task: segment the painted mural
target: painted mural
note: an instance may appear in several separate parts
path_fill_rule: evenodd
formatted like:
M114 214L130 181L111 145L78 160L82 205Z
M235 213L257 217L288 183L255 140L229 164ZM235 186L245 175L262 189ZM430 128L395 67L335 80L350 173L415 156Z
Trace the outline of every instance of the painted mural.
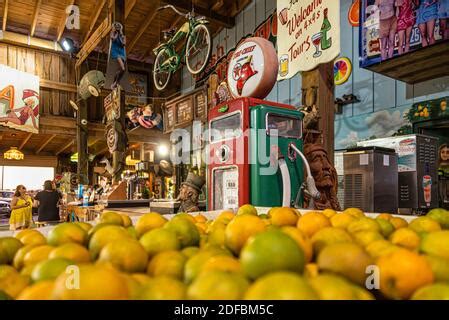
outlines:
M0 125L23 131L34 133L39 133L39 77L32 74L27 73L2 65L0 65L0 94Z
M405 107L382 110L378 112L360 115L355 117L345 118L335 123L335 149L340 150L356 146L357 142L365 140L369 140L379 138L388 137L401 134L405 134L411 131L411 123L408 117L410 106L403 106Z

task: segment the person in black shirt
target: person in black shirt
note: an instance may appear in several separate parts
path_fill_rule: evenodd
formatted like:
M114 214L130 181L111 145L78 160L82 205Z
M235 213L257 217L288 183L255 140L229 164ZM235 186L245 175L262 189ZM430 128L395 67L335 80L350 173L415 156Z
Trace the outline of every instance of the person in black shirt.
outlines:
M42 222L43 221L59 221L60 219L58 206L61 199L61 194L54 188L54 184L50 180L44 181L44 190L38 193L35 198L35 204L38 208L38 221Z

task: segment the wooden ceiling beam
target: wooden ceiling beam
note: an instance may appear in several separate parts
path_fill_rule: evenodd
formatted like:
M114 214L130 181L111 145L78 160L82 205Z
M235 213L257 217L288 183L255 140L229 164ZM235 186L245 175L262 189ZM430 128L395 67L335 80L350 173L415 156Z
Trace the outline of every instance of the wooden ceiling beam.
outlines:
M137 32L133 39L132 39L127 47L128 53L131 53L138 41L152 23L158 12L156 7L153 7L148 13L145 18L145 21Z
M2 30L5 31L6 31L7 20L8 14L8 4L9 0L4 0L3 17L2 26Z
M99 17L107 0L101 0L99 1L98 1L96 6L90 19L86 33L83 37L83 46L87 41L92 32Z
M58 150L55 154L57 156L66 150L70 147L71 147L75 144L75 140L73 139L68 143L66 144Z
M35 32L36 24L37 26L38 15L42 2L42 0L37 0L33 15L32 22L30 30L30 36L33 37Z
M35 155L38 155L57 135L56 134L52 134L49 138L47 138L41 146L37 149L35 153L37 154Z
M29 133L23 140L18 148L18 150L22 150L22 149L26 144L32 136L33 134L34 133Z
M61 38L65 29L66 24L68 15L66 11L66 8L73 5L75 1L76 0L66 0L67 5L64 9L64 11L62 14L61 21L60 19L59 25L57 31L56 41L60 41Z
M204 9L200 7L195 7L195 14L205 16L209 21L217 24L224 27L231 28L235 25L235 18L233 17L224 16L210 10ZM170 4L176 7L177 9L188 12L191 11L191 2L182 0L164 0L160 3Z
M137 1L138 0L128 0L126 1L125 14L125 21L133 9Z

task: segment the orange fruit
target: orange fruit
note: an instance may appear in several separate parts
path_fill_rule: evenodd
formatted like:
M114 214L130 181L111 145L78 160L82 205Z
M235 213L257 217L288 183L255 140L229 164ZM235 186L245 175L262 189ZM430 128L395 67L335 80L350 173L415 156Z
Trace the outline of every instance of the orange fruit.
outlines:
M95 232L89 242L89 246L88 247L92 258L96 259L100 253L100 252L108 243L113 242L118 240L131 239L131 235L127 231L126 229L120 226L116 225L106 225Z
M105 212L101 213L100 219L100 223L108 223L121 226L124 226L124 221L122 217L119 213L111 211L103 211Z
M282 208L271 209L268 214L268 215L271 220L271 224L277 226L296 226L299 217L293 209L286 207L280 207Z
M393 224L387 220L383 219L376 219L376 220L379 225L381 229L381 234L385 237L387 238L396 230Z
M223 220L232 220L235 216L234 212L230 211L224 211L220 213L220 214L216 219L216 221Z
M344 210L343 213L346 213L356 218L360 218L365 216L364 212L361 210L357 208L348 208Z
M81 264L78 268L74 268L71 272L64 272L56 279L54 288L52 298L62 300L119 300L128 299L130 295L128 284L124 276L113 268L101 264L93 265Z
M153 278L143 287L140 299L145 300L186 300L186 295L187 289L185 284L180 281L173 278L167 277L157 277Z
M133 225L131 218L126 214L122 214L124 213L120 214L120 215L122 219L122 225L126 228L127 228Z
M175 232L167 229L161 228L157 228L159 229L154 229L146 233L141 237L139 241L149 255L149 258L161 252L166 251L175 250L179 250L181 246L180 240Z
M386 298L395 299L408 299L417 289L430 284L434 281L434 277L431 266L425 258L414 252L404 249L399 249L387 255L382 256L378 259L377 264L380 274L380 290Z
M133 273L135 274L131 274L131 277L135 279L139 284L143 286L147 284L151 278L151 277L146 274L142 273Z
M205 215L199 214L195 216L194 215L195 222L205 223L209 220L204 216Z
M381 232L381 228L378 222L374 219L369 218L365 217L362 217L352 222L347 226L347 231L352 234L359 232L370 231Z
M76 221L78 222L74 222L74 224L79 226L84 230L87 232L90 232L88 231L94 227L90 224L91 223Z
M136 228L137 234L139 238L144 234L150 230L162 227L168 220L161 215L160 214L151 212L143 215L137 220L135 228Z
M380 240L383 240L384 238L379 232L375 231L370 231L366 230L368 231L362 231L352 234L353 237L355 242L363 247L366 247L373 242Z
M63 223L56 226L50 230L47 236L47 240L49 245L57 246L66 243L72 242L77 243L81 245L87 245L88 236L87 232L80 226L72 223Z
M317 300L320 298L307 281L301 276L296 273L281 271L283 272L274 272L266 275L256 280L249 288L245 294L244 299L249 300Z
M222 224L216 224L208 233L208 243L212 245L215 245L225 247L225 235L226 225Z
M328 274L322 274L307 280L312 287L318 294L320 300L359 300L359 291L365 291L365 295L370 296L371 294L367 291L353 284L344 278L336 275ZM373 299L372 295L370 300L374 300Z
M335 215L338 213L335 210L331 209L327 208L329 209L322 210L324 211L322 212L326 217L330 219Z
M302 231L306 236L311 237L318 231L323 228L332 226L329 220L324 214L317 212L309 212L305 214L298 220L297 225L298 229Z
M338 213L330 218L331 225L334 227L343 228L341 229L346 229L349 224L354 221L358 219L351 215L350 215L347 213Z
M240 262L236 258L229 256L215 256L207 260L204 264L201 272L216 271L220 271L232 273L241 273L241 270L242 271Z
M393 215L389 213L383 213L379 214L376 218L377 219L383 219L389 221L393 218Z
M305 259L303 251L291 237L279 230L274 229L256 235L248 241L241 251L240 260L243 271L248 278L252 279L256 279L270 272L283 271L289 271L302 273L305 265Z
M60 274L66 271L69 266L73 265L73 262L67 259L63 258L53 258L55 259L50 259L42 261L36 264L33 269L31 274L31 278L33 282L45 281L52 280L56 279Z
M252 236L264 231L266 228L266 226L262 219L256 216L249 214L243 214L235 218L226 226L225 233L225 244L234 254L238 255L248 239Z
M98 260L100 262L109 262L119 270L130 273L142 272L146 269L148 261L148 254L138 240L130 239L121 239L107 243L101 250Z
M188 288L187 294L187 298L193 300L235 300L242 299L249 285L248 280L240 274L224 272L215 270L201 273Z
M10 264L13 260L15 255L20 248L24 246L22 242L16 238L12 237L3 237L5 238L0 238L0 265L3 264Z
M396 229L398 229L409 226L408 225L408 223L405 219L398 217L392 217L389 221L392 223L395 228Z
M319 269L317 264L315 263L309 263L305 265L304 275L306 278L310 278L318 276L319 272Z
M396 230L396 231L392 233L389 239L390 240L392 244L408 249L413 251L418 249L421 241L419 235L413 230L409 228L401 228Z
M248 214L257 216L258 214L257 209L253 206L249 204L245 204L238 209L237 214L238 215Z
M441 230L441 227L439 223L435 220L429 217L424 216L413 219L409 224L409 228L413 230L419 234L426 233L428 233Z
M424 255L425 258L429 263L432 269L433 275L434 273L435 282L449 282L449 259L445 259L440 257L427 255Z
M447 259L449 259L449 233L448 229L443 231L438 231L427 234L423 237L420 248L421 251L427 254Z
M33 285L26 288L21 292L17 298L17 300L52 300L52 292L54 288L54 282L52 281L41 281L41 282L33 284Z
M11 266L7 265L0 265L0 291L5 293L12 298L16 298L29 284L29 278L18 273L16 269Z
M449 300L449 284L445 283L434 283L436 284L429 285L421 288L416 291L411 298L411 300Z
M331 227L327 227L322 229L315 233L311 239L312 244L315 255L318 255L320 251L328 245L338 243L344 243L353 241L351 235L343 229Z
M50 253L54 248L53 246L45 245L40 245L42 246L37 246L33 248L27 253L25 255L23 259L23 262L24 266L33 265L41 261L46 260L47 260Z
M380 240L378 240L374 241L368 245L365 249L368 254L374 259L376 260L380 257L384 255L386 255L396 250L400 249L401 248L384 239Z
M47 240L39 231L30 229L26 229L19 232L15 237L16 238L20 240L25 246L28 245L42 245L47 243Z
M443 229L449 229L449 210L446 210L442 208L437 208L429 211L426 216L433 219L439 223Z
M153 257L148 265L147 274L153 277L164 276L171 277L179 280L183 280L184 266L188 258L179 251L165 251L160 253L159 253Z
M200 234L195 224L186 218L177 218L169 221L164 225L165 229L175 232L177 236L180 241L181 248L192 246L198 246L200 239Z
M180 219L178 218L186 219L194 224L197 222L193 216L187 213L182 212L177 214L172 218L172 220L175 219Z
M16 253L13 260L13 265L15 269L20 270L24 267L24 259L25 255L29 252L34 248L38 246L39 245L26 245L22 247L21 247Z
M229 256L229 253L225 250L219 247L214 246L210 246L205 249L201 250L196 254L187 260L184 269L184 278L186 283L191 283L201 272L205 264L211 258L216 256L220 256L224 255Z
M79 244L75 243L67 243L53 249L50 253L48 257L49 259L58 258L65 258L72 261L76 263L86 263L90 262L90 254L88 250L84 247Z
M362 247L354 243L337 243L335 244L331 244L322 249L317 258L317 264L320 270L333 273L338 274L360 285L364 285L367 276L366 273L366 268L374 263L373 259L366 253Z
M191 247L187 247L181 250L181 251L187 258L191 258L192 257L199 252L200 249L197 247L193 247L193 246Z
M296 242L302 249L304 253L305 257L305 259L307 263L311 261L313 256L313 248L311 240L302 232L297 228L289 226L285 226L287 227L282 227L281 230L282 231L294 239Z

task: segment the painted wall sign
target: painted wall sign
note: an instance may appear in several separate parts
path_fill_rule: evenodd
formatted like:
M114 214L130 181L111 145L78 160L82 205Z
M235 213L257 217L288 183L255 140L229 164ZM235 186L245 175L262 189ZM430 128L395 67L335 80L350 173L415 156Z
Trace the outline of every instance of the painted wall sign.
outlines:
M6 126L14 129L34 133L39 133L39 77L32 74L26 73L0 64L0 125Z
M128 105L144 107L147 103L148 90L148 78L147 74L130 72L129 75L129 82L131 86L131 92L125 96L125 104Z
M398 14L389 18L383 17L378 6L376 5L374 0L361 0L361 22L359 47L360 53L360 67L368 67L381 62L416 50L432 44L449 40L449 32L447 28L442 29L439 21L443 22L449 20L449 5L446 0L428 1L401 0L391 4L389 9L397 12ZM394 35L392 45L389 44L389 35ZM422 37L420 28L426 31L426 36ZM382 48L382 41L385 43Z
M340 1L330 0L277 0L278 16L278 54L280 69L278 80L289 79L299 72L312 70L320 64L330 62L336 58L340 53Z

